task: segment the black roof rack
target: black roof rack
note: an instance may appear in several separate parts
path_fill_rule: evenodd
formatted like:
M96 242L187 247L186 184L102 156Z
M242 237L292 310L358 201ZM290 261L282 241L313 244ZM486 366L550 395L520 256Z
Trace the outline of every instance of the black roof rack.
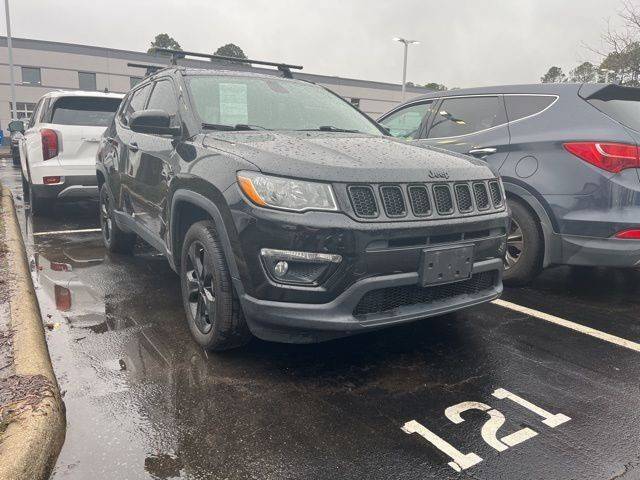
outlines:
M153 74L165 68L168 68L165 66L161 66L149 64L148 64L127 63L127 66L135 68L141 68L146 69L145 76L145 77Z
M262 65L275 67L282 73L285 78L294 78L290 69L302 70L304 66L298 65L293 65L282 63L263 61L233 57L210 54L206 54L194 52L170 49L162 48L154 48L155 52L167 54L171 54L171 64L177 65L177 60L188 56L204 58L211 60L217 60L248 64Z

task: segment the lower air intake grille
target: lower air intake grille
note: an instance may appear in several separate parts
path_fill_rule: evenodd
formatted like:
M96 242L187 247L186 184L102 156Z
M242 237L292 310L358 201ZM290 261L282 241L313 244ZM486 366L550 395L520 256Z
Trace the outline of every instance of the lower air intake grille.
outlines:
M453 213L453 202L450 190L448 186L444 185L437 185L433 187L436 208L439 214L444 215Z
M388 217L400 217L405 216L407 212L404 199L401 188L398 186L382 186L380 189L384 208Z
M426 216L431 214L431 207L427 188L425 186L417 185L413 185L408 187L410 201L414 215L419 216Z
M498 207L502 205L503 199L501 190L498 182L497 181L493 181L489 183L489 187L491 195L492 200L495 207Z
M480 210L484 210L490 207L490 203L488 194L486 186L484 183L474 183L473 186L474 194L476 201L477 208Z
M349 189L349 195L355 212L358 217L369 218L374 218L378 216L378 209L373 190L370 186L351 186Z
M473 209L473 205L471 193L469 186L465 184L459 184L455 186L456 200L457 200L458 208L461 213L469 212Z
M355 308L353 312L354 317L364 317L368 315L384 313L388 314L401 307L425 304L448 299L465 294L476 294L494 287L496 276L495 272L484 272L475 275L469 280L443 285L428 287L422 287L418 285L412 285L374 290L365 294Z

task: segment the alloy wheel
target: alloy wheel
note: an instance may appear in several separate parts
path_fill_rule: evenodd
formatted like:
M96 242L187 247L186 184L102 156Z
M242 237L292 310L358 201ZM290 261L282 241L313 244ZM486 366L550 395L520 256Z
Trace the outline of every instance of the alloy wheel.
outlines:
M216 300L213 285L213 276L209 269L209 259L206 251L200 242L196 241L191 244L188 251L185 280L187 289L189 306L193 320L197 329L203 334L207 334L211 331L215 317L215 306Z
M514 266L521 258L524 248L524 239L522 229L516 220L512 218L510 223L511 223L509 234L507 238L507 251L505 257L504 264L505 270L508 270Z

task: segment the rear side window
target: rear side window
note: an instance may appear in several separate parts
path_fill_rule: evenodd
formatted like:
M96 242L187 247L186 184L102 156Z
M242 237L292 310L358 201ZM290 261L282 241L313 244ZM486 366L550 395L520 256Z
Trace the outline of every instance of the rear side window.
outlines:
M640 132L640 89L620 87L608 87L593 95L585 101L620 123L636 131Z
M448 98L443 101L435 115L428 136L430 138L438 138L465 135L477 132L506 123L506 115L502 99L497 96L478 97Z
M74 97L64 97L57 100L53 106L52 113L51 123L63 125L98 126L108 126L112 120L121 102L119 98Z
M539 113L545 109L555 101L557 97L545 95L506 95L504 98L507 111L507 115L510 122Z

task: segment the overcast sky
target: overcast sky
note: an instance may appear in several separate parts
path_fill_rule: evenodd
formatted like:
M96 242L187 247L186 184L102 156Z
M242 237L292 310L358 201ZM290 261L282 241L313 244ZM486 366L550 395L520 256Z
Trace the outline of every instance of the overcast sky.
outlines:
M144 51L157 33L166 32L175 38L185 50L212 52L221 45L230 42L241 46L249 58L284 61L303 64L306 72L392 82L401 82L402 46L391 39L396 36L420 40L421 44L410 48L407 80L422 84L433 81L452 87L496 84L537 82L549 66L556 64L568 70L583 60L598 60L582 43L600 47L600 37L608 17L615 21L619 0L343 0L181 0L19 0L11 0L13 36Z

